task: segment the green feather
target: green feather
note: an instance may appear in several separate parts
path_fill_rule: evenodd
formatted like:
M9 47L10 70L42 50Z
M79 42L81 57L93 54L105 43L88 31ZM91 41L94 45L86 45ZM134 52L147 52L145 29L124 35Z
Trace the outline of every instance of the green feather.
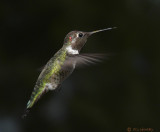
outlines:
M49 61L40 75L37 81L37 84L39 85L36 85L33 92L32 93L31 98L28 102L27 105L27 109L32 107L44 92L45 90L45 86L48 81L49 81L50 77L54 74L59 74L57 73L61 70L61 66L64 64L66 57L66 50L61 50L57 52L53 58L52 57L50 61Z

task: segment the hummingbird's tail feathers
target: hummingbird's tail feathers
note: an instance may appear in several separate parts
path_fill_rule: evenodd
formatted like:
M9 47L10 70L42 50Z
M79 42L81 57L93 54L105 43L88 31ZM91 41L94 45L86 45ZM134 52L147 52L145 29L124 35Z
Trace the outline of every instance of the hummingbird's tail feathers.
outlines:
M37 89L35 89L32 93L31 98L28 102L27 104L27 108L25 110L23 116L22 114L22 119L25 119L33 106L40 98L43 94L47 92L49 90L45 90L41 91L39 89L39 92L34 91Z
M27 109L26 108L22 116L22 119L25 119L29 113L30 112L30 108Z
M29 109L33 107L33 106L44 94L48 92L48 89L42 88L44 89L40 88L38 89L34 89L34 91L33 91L30 99L27 104L27 109Z

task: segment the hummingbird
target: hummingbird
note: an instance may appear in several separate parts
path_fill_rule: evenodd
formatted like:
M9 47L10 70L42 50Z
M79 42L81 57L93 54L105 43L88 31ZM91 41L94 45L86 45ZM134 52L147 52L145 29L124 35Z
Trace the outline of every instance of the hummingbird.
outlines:
M42 96L43 95L49 91L52 91L58 88L67 77L69 77L76 67L87 64L90 64L95 63L100 61L103 55L101 54L95 54L91 53L85 54L80 54L80 52L82 48L85 44L89 36L92 36L90 35L103 31L111 30L117 27L112 27L114 28L108 28L94 31L90 32L76 31L72 31L67 34L64 40L63 46L62 47L48 62L43 69L38 78L33 91L31 95L30 99L27 104L26 112L26 114Z

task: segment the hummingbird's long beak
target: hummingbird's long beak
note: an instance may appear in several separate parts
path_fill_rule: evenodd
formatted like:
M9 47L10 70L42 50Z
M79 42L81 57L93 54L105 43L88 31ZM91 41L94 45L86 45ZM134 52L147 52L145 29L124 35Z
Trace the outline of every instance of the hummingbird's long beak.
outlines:
M104 31L111 30L116 28L118 27L111 27L113 28L109 28L98 30L90 32L89 31L89 35L93 35L92 34Z

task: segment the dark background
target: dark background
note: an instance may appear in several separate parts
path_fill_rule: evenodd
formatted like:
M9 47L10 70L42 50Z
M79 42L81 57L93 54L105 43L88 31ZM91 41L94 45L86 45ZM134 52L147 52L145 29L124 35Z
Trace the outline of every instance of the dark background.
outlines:
M160 131L160 46L160 0L100 0L96 1L90 0L37 0L33 1L29 0L1 0L0 3L0 132L74 132L95 131L118 132L126 132L128 127L140 129L144 128L148 129L151 128L155 131ZM89 38L82 52L111 53L115 54L108 60L101 64L95 66L78 69L63 83L61 91L55 94L51 92L47 94L34 106L27 119L21 120L21 116L29 99L37 78L40 73L39 68L43 67L54 54L58 50L62 47L63 41L66 34L72 30L91 31L114 26L118 27L117 29L95 34Z

